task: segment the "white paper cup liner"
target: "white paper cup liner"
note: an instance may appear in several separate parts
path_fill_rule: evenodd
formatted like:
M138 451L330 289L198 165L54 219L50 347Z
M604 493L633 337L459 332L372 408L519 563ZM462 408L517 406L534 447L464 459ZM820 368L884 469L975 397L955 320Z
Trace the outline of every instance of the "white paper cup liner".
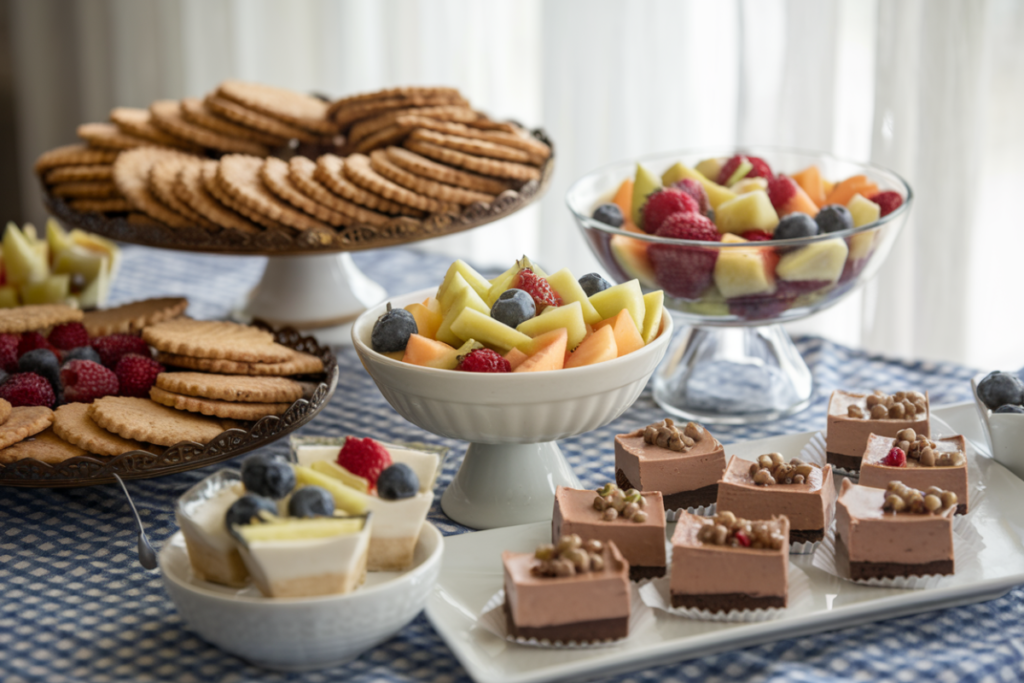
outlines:
M822 541L803 541L805 542L790 543L790 548L789 555L807 555L813 553Z
M859 584L880 587L907 589L929 589L939 587L944 580L951 579L953 575L933 575L861 579L855 580L850 578L848 563L841 551L837 556L835 525L826 534L812 560L813 566L841 579ZM985 545L970 519L965 516L957 516L953 521L953 538L955 571L961 571L972 562L977 562L976 558Z
M686 508L685 511L698 516L713 516L716 512L717 503L713 503L706 506L691 507ZM666 511L666 519L669 523L678 521L680 515L685 509L680 508Z
M824 431L818 431L810 440L801 451L798 457L806 462L819 465L823 467L827 462L826 440ZM832 464L833 472L847 477L854 481L859 480L859 470L850 470Z
M713 612L705 609L674 607L671 605L670 578L666 576L646 584L639 589L640 597L647 606L678 617L696 620L727 622L762 622L777 618L789 608L748 609ZM812 593L809 579L803 571L791 563L789 567L789 592L788 599L789 607L793 607L812 599Z
M631 609L628 628L629 634L626 638L584 642L572 641L553 641L546 639L516 637L508 633L504 604L505 600L505 593L503 588L490 598L484 606L477 621L478 625L493 634L509 642L531 647L554 649L591 649L615 647L625 642L641 629L645 621L654 617L641 598L637 584L631 584Z

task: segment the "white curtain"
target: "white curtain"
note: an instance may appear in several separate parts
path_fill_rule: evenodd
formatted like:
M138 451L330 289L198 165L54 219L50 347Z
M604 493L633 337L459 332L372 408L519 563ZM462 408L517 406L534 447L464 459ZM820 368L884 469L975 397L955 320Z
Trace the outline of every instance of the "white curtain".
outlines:
M877 282L824 313L791 326L792 331L823 334L847 344L907 357L941 358L987 366L1022 364L1018 348L1023 327L1004 313L997 336L976 331L997 309L986 293L1016 286L1018 268L1005 242L1024 248L1024 232L1008 198L1024 183L1022 131L1010 113L1024 104L1024 4L1009 0L603 0L383 0L376 2L313 0L82 0L14 0L13 13L24 170L41 149L71 140L74 120L101 120L114 104L141 106L158 97L201 96L226 77L242 78L335 95L404 84L456 84L478 108L548 130L556 144L558 169L541 205L502 223L420 245L496 266L523 252L581 274L598 268L564 206L564 192L575 179L600 165L649 153L719 145L766 144L814 149L889 166L909 179L918 198L905 232ZM40 54L56 35L65 39L56 55ZM993 186L1010 191L1001 209ZM993 273L993 258L1007 269Z

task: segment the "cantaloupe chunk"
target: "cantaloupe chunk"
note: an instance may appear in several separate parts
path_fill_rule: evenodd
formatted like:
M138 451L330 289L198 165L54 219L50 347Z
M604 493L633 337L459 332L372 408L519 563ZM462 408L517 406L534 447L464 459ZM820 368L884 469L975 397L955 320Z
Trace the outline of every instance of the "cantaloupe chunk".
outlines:
M433 312L443 315L442 312L439 301L433 297L429 297L422 302L422 303L427 309Z
M557 328L541 334L531 339L531 341L518 347L517 348L528 356L532 356L546 346L557 341L562 335L566 336L568 346L568 340L571 339L567 328ZM585 338L585 335L580 338Z
M877 185L869 180L863 175L854 175L838 183L830 193L825 197L825 205L836 204L846 205L854 195L859 193L866 197L874 195L878 190Z
M820 171L816 165L813 165L797 173L791 175L792 179L801 187L811 200L819 207L824 206L826 194Z
M548 334L551 335L548 343L530 356L523 362L513 369L514 372L532 372L563 369L567 350L568 334L564 328Z
M644 342L641 334L628 310L622 309L616 316L609 321L601 321L604 322L610 322L615 338L618 355L622 356L632 352L644 346Z
M453 369L457 366L457 349L443 342L428 338L419 334L414 334L410 337L402 358L404 362L426 367Z
M443 321L443 316L438 312L431 311L425 304L412 303L405 307L408 312L411 313L417 325L418 334L432 339L436 338L437 331Z
M530 357L527 354L517 348L513 348L504 356L506 360L508 360L513 371L526 360Z
M631 214L633 186L633 179L627 178L621 183L614 196L612 201L618 206L624 217L629 217Z
M638 329L642 327L645 314L642 289L638 280L634 279L596 293L589 298L602 319L612 317L624 308L629 310Z
M569 356L565 364L565 368L581 367L607 361L618 357L618 350L616 344L614 331L611 325L606 326L596 330L586 338L580 344Z
M811 198L801 186L797 185L795 193L778 211L778 215L782 217L793 213L800 212L812 217L816 216L819 211L819 207Z

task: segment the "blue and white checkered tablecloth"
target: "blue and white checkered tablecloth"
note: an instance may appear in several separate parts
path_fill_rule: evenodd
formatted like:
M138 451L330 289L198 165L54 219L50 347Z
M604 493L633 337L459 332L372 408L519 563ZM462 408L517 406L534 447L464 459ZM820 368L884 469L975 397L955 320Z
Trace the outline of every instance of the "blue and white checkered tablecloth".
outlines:
M394 638L342 668L307 674L279 674L254 667L205 643L182 622L164 591L159 575L142 570L136 562L134 525L122 494L113 485L71 490L0 489L0 682L30 681L336 681L469 681L465 672L422 614ZM1019 587L1005 597L985 603L772 643L616 677L615 681L938 681L1024 681L1024 588ZM820 388L811 409L779 423L716 429L724 443L823 427L827 393L832 387L927 388L935 405L969 399L971 369L948 364L898 362L857 352L814 337L796 341ZM111 304L161 294L188 294L193 317L220 317L259 279L261 258L192 255L129 247ZM350 348L340 353L341 378L333 402L302 433L312 435L370 435L386 439L430 441L459 449L459 444L422 431L398 417L386 403ZM586 485L607 481L613 467L612 434L647 423L660 415L648 391L619 419L601 430L561 442L562 450ZM403 248L355 255L357 265L395 295L439 282L448 261ZM174 498L214 468L128 484L156 545L176 531L172 509ZM467 531L446 519L436 504L430 518L448 535ZM460 457L452 457L438 485L438 495L456 471ZM287 444L278 442L271 450L284 453Z

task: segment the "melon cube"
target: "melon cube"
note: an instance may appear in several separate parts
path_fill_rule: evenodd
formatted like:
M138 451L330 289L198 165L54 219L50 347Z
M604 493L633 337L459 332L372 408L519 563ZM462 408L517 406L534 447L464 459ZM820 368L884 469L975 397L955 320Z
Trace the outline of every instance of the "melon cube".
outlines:
M565 363L564 368L572 368L590 365L615 359L618 355L614 332L610 324L596 330L581 343L569 356Z
M414 334L410 336L402 357L404 362L425 367L430 367L446 369L454 369L457 365L457 350L450 345L419 334Z
M587 333L587 325L583 318L582 305L578 301L558 307L549 307L541 314L520 324L516 329L529 337L536 338L542 334L561 328L566 328L568 336L568 348L573 349L583 340ZM524 346L519 347L525 351Z
M776 288L774 269L777 259L774 248L769 247L722 249L716 262L713 275L715 284L724 297L731 298L773 294ZM722 242L743 242L744 240L731 234L726 234Z
M487 314L467 307L462 312L451 324L451 333L463 339L474 339L486 345L503 351L507 351L530 341L527 335L492 318Z
M880 219L880 206L874 202L857 193L852 197L847 206L853 220L854 227L859 227L873 223Z
M720 205L736 198L736 194L731 190L711 180L699 171L690 168L679 162L666 171L662 178L663 183L667 186L672 184L683 178L689 178L701 183L708 195L709 201L713 209L717 210Z
M440 301L444 292L455 277L456 274L461 275L464 281L468 283L477 293L482 298L486 297L491 286L490 282L474 269L466 263L460 259L453 262L437 292L437 297Z
M836 282L842 273L848 252L847 243L842 239L837 238L812 243L783 255L777 265L776 272L779 278L786 281L821 281Z
M64 303L70 295L70 274L61 274L59 275L50 275L41 281L25 283L20 286L21 301L25 304L35 304Z
M610 240L609 245L611 253L617 264L628 277L638 279L643 286L650 288L658 287L656 274L648 256L648 242L638 239L621 235L613 235Z
M623 309L628 309L638 329L642 329L645 315L645 307L642 290L639 281L635 279L609 288L597 293L590 297L590 301L603 319L611 318Z
M763 230L769 233L773 233L779 221L778 216L766 192L762 191L752 191L720 205L715 211L715 221L720 233L741 233L751 230Z
M576 301L580 301L585 322L592 325L601 320L601 316L592 304L577 280L567 267L547 277L548 282L562 300L563 304L568 304Z
M664 313L664 294L662 290L658 290L649 293L644 296L645 309L645 315L643 327L641 333L644 344L648 344L658 336L661 327L661 323Z
M454 346L460 346L465 340L452 333L451 326L465 308L470 308L489 316L490 309L472 287L467 287L451 305L436 333L436 339Z
M442 315L446 315L450 310L453 302L464 292L473 289L460 274L456 273L445 288L443 292L439 289L439 293L437 297Z
M524 361L512 370L515 372L530 372L562 369L564 365L568 341L568 335L566 329L562 328L540 336L533 342L539 342L543 339L544 343Z
M526 360L530 357L524 352L517 348L514 348L504 355L505 359L509 361L510 366L513 371Z
M612 329L615 337L618 356L622 356L641 348L645 345L642 336L627 309L622 309L614 318L608 319L598 324L602 327L609 324ZM595 332L599 328L595 325Z
M642 217L642 210L648 196L653 192L661 187L661 183L655 175L641 164L637 164L637 168L633 186L630 219L638 226L642 226L643 222Z

